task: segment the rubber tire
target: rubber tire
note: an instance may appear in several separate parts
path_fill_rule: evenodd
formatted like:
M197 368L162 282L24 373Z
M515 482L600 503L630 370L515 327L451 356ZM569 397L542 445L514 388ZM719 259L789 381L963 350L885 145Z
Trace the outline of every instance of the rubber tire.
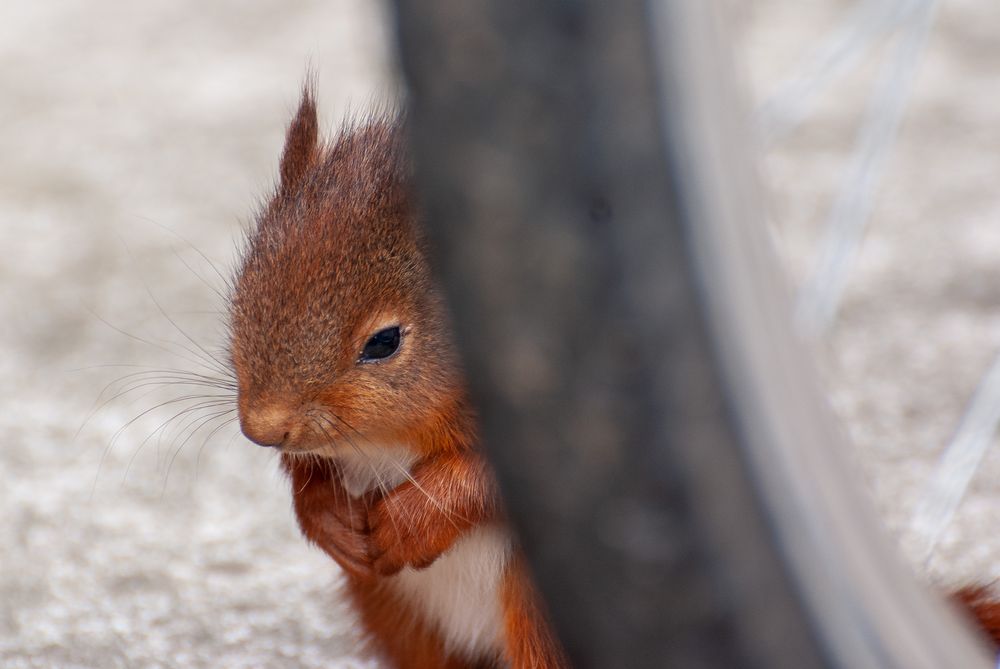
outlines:
M844 450L789 323L790 309L762 228L729 69L703 0L654 3L546 0L397 0L397 18L417 173L435 259L450 302L487 449L501 480L506 504L575 667L845 667L987 667L990 660L959 623L901 567L839 457Z

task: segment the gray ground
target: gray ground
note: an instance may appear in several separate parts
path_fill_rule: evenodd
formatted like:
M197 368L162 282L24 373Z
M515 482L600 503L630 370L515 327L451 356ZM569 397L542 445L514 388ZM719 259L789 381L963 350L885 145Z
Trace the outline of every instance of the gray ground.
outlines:
M889 527L912 558L921 542L907 527L917 499L978 382L1000 349L1000 63L995 29L1000 25L1000 5L980 0L941 1L936 23L913 87L910 103L889 163L866 238L847 289L840 319L818 349L819 362L829 385L832 403L858 450L860 469ZM823 98L811 122L770 154L763 171L779 247L783 252L794 284L815 260L818 238L860 120L862 103L878 73L885 48L877 50ZM771 0L742 11L741 62L759 98L774 90L775 73L789 75L795 56L808 50L852 2L793 3ZM1000 450L993 448L975 478L972 490L929 565L919 565L940 582L1000 579L1000 503Z
M201 252L226 274L251 207L271 186L283 132L309 62L317 70L323 116L331 126L350 102L356 107L395 90L378 6L366 0L299 2L29 2L5 2L0 12L0 238L4 259L0 266L0 434L4 435L0 461L0 667L353 667L352 619L336 599L337 572L330 561L305 545L294 527L287 488L271 454L234 437L231 425L204 444L197 438L180 447L184 423L160 440L142 441L178 408L171 405L140 419L115 442L117 430L161 397L114 400L82 426L105 383L135 370L99 365L127 364L196 370L189 344L156 305L196 340L214 349L220 345L220 280Z
M170 404L144 416L143 410L179 393L145 395L145 387L92 413L104 385L135 370L118 364L193 370L202 354L186 336L216 351L221 342L218 270L228 274L243 222L272 181L283 129L308 63L317 70L323 115L332 126L348 107L391 96L395 88L383 17L369 0L227 3L12 0L0 10L0 297L0 429L0 665L7 667L364 667L353 653L352 618L337 599L335 566L299 539L290 514L288 492L272 455L245 442L232 426L184 441L193 424L180 417L160 436L156 429L179 409ZM860 450L861 471L894 533L903 537L913 501L985 365L1000 346L1000 88L997 84L999 6L986 0L954 0L945 4L839 325L819 353L836 408ZM820 110L815 125L792 138L765 164L772 209L793 277L806 267L826 201L855 124L857 102L872 71L870 66L838 88ZM758 1L739 5L741 60L760 95L847 2ZM937 578L1000 577L1000 547L998 490L1000 451L989 458L931 570Z

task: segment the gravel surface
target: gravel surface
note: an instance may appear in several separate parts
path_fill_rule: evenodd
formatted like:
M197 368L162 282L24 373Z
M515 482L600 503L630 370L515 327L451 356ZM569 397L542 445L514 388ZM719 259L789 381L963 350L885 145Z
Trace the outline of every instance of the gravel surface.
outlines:
M271 454L248 444L223 414L178 414L171 398L204 390L170 386L171 371L152 372L161 387L141 386L117 398L137 370L213 371L205 357L223 346L220 294L253 205L271 187L283 132L307 66L315 69L325 124L398 91L382 6L366 0L224 2L152 1L10 0L0 10L0 238L0 379L0 510L0 666L17 667L359 667L353 619L338 597L336 567L297 536L286 485ZM875 213L875 220L847 293L842 318L817 353L835 406L858 449L859 477L868 483L891 531L908 546L907 524L915 499L981 374L1000 346L1000 88L998 82L1000 5L983 0L954 0L944 4ZM876 69L874 59L832 91L809 126L779 146L763 166L779 243L794 281L808 268L823 215L856 126L858 105ZM759 0L734 4L740 60L759 99L849 3ZM999 578L1000 528L1000 452L993 451L929 570L935 579Z
M887 525L917 569L944 583L1000 579L1000 463L1000 449L992 448L974 480L972 489L929 564L917 561L921 540L908 527L914 508L973 391L1000 348L1000 60L994 27L1000 24L1000 5L980 0L951 0L939 4L936 22L911 91L910 102L884 174L869 228L846 290L839 320L817 347L817 360L829 387L832 404L856 449L860 476L872 493ZM777 240L793 284L799 284L816 258L820 235L854 141L867 97L887 52L884 42L820 99L811 120L769 154L762 170ZM738 52L755 100L762 101L851 6L853 2L795 3L767 0L741 8Z
M338 571L331 561L300 539L290 510L289 493L273 454L246 443L231 423L206 441L210 428L183 443L194 424L182 416L160 434L156 429L183 406L170 403L144 416L145 409L199 388L168 387L150 396L145 386L92 412L106 383L143 369L204 370L195 341L214 352L222 345L218 271L227 276L246 220L272 184L283 134L308 66L315 69L325 123L332 127L348 110L391 95L396 89L383 16L370 0L223 2L13 1L0 8L0 236L5 258L0 267L0 432L5 436L0 461L0 667L357 667L353 619L337 597Z

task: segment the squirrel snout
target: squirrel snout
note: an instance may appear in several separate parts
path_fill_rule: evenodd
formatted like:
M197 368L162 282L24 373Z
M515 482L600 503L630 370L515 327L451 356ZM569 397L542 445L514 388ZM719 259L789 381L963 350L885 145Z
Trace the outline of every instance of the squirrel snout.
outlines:
M262 446L269 447L280 447L292 440L295 430L295 412L290 408L274 405L266 405L252 408L240 406L239 414L241 430L248 439Z

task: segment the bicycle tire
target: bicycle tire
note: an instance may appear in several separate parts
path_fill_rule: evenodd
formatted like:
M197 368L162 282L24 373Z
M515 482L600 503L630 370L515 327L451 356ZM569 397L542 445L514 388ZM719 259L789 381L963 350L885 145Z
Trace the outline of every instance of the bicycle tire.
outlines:
M417 173L436 263L449 299L489 455L496 468L508 509L574 667L986 667L990 659L956 620L902 568L852 484L835 427L809 374L809 362L789 329L789 305L762 233L731 80L705 2L563 2L535 0L397 0L398 26Z

